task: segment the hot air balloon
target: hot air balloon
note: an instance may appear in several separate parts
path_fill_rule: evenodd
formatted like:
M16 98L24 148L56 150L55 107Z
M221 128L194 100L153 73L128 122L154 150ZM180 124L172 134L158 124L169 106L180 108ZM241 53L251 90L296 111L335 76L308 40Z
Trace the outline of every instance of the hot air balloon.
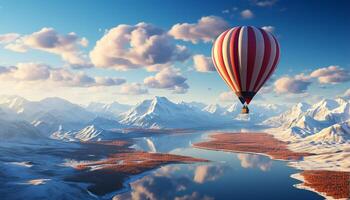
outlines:
M236 94L243 106L242 113L248 114L249 112L248 105L259 90L274 72L279 61L280 51L278 42L272 34L262 29L251 26L239 26L225 31L221 34L218 37L213 44L212 51L212 60L218 73L232 91Z

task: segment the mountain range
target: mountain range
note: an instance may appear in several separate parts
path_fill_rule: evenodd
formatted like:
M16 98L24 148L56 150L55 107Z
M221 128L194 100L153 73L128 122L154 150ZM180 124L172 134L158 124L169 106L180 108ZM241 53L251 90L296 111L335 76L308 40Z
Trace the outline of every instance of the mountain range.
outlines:
M288 110L277 116L272 117L264 121L263 124L275 127L274 134L277 138L287 141L295 141L300 140L305 144L342 144L350 141L350 101L344 98L339 97L334 99L324 99L312 105L305 103L299 103Z
M285 140L295 140L308 137L308 141L327 142L344 142L348 140L349 124L349 99L339 98L333 100L325 99L313 105L305 103L299 103L287 110L282 106L271 104L254 104L250 106L251 113L248 118L243 119L240 113L241 105L235 103L225 106L214 104L207 105L197 102L185 102L175 103L164 97L155 97L141 102L134 106L126 105L115 102L108 104L94 102L86 106L77 105L61 98L53 97L37 101L30 101L18 96L0 96L0 122L3 128L0 132L0 138L12 138L20 133L25 139L29 136L38 138L43 137L72 141L79 140L84 141L110 139L119 136L123 129L128 128L161 129L213 129L241 127L245 124L249 126L259 124L281 130L276 137Z

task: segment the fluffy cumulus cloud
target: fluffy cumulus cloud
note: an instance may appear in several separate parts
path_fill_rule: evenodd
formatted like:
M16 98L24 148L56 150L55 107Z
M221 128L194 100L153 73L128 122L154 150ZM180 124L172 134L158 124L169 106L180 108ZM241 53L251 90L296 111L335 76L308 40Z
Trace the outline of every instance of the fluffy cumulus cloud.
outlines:
M59 86L72 87L81 87L104 86L111 86L120 85L126 82L126 80L121 78L99 77L92 77L82 72L75 73L67 69L61 68L53 68L48 65L39 63L19 63L15 66L11 67L0 67L0 79L3 81L12 81L21 82L25 81L32 82L38 82L39 84L48 83L53 83Z
M215 68L212 61L210 57L207 57L203 55L199 54L193 56L193 60L195 69L199 72L206 72L215 71Z
M305 93L309 85L316 80L322 84L335 84L342 83L350 81L350 70L345 69L338 66L332 65L331 66L320 68L315 70L308 74L300 74L293 77L287 77L289 76L282 77L275 81L274 86L274 90L278 93L287 93L296 94Z
M215 16L207 16L200 19L199 19L197 23L183 23L175 24L168 33L171 35L176 39L187 41L189 41L193 43L197 43L200 41L208 42L212 41L221 33L229 27L229 24L223 19L219 17Z
M118 70L125 70L146 67L152 68L155 65L165 65L177 61L184 61L190 56L185 46L177 45L169 35L161 29L150 24L144 23L139 23L134 26L123 24L111 29L98 41L93 49L90 53L90 57L93 64L98 67L104 67L106 68L111 67Z
M0 35L0 44L4 44L12 42L17 39L20 35L17 33L6 33L8 34L4 34Z
M20 52L24 53L31 49L35 49L59 55L66 62L71 66L76 68L89 67L93 66L89 62L84 56L80 49L82 47L86 47L88 44L88 40L85 38L81 38L73 32L63 35L59 34L52 28L44 28L31 34L27 35L20 36L15 34L7 35L3 41L8 41L5 48L16 52Z
M26 80L30 81L35 80L44 80L49 78L50 76L50 68L49 66L44 64L30 63L18 63L16 67L11 70L12 72L13 77L20 80Z
M241 12L240 14L243 19L250 19L254 17L254 14L251 10L247 9L242 11Z
M312 72L310 75L313 78L317 78L320 83L326 84L328 83L333 84L345 82L350 81L350 71L342 68L341 67L332 65L333 66L330 66L318 69Z
M263 26L262 29L268 32L273 33L275 31L275 27L273 26Z
M306 91L311 83L310 79L309 77L304 75L305 74L301 74L294 77L287 77L287 76L277 79L274 84L274 90L278 93L290 93L297 94L306 92Z
M144 87L142 84L138 83L132 83L130 84L126 84L122 86L121 87L119 92L118 93L118 94L127 95L135 95L148 94L148 90L145 88Z
M171 90L175 93L186 93L188 88L189 88L188 84L186 82L187 79L180 73L180 70L172 68L168 67L170 68L167 68L163 69L154 76L150 76L144 79L144 84L150 88L167 89Z

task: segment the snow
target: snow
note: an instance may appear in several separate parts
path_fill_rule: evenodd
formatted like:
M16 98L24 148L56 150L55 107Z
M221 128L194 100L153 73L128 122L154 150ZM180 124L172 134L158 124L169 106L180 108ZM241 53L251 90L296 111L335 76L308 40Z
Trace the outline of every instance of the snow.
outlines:
M171 102L167 98L163 97L155 97L150 100L146 100L138 104L134 107L121 115L122 120L119 122L125 125L146 128L158 128L156 129L165 128L192 128L206 126L210 125L209 121L214 124L221 121L208 113L182 103L178 104Z
M278 139L285 141L289 143L288 147L292 150L298 152L306 152L315 154L316 155L306 157L303 161L291 162L290 165L302 170L311 169L329 170L346 171L350 171L350 134L349 101L340 97L332 100L326 99L322 100L312 106L302 103L300 103L278 116L266 120L263 124L269 124L276 127L265 130Z
M125 112L131 108L131 106L129 105L123 104L117 103L119 102L105 103L91 102L87 107L86 105L86 110L97 114L102 117L113 118L118 118L121 113Z

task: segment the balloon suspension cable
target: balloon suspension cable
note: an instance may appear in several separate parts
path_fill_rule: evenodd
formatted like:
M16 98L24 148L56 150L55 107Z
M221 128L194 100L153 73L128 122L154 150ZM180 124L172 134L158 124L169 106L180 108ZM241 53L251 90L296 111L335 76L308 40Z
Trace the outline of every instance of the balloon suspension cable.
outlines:
M243 114L249 114L249 109L247 104L244 104L241 112Z

